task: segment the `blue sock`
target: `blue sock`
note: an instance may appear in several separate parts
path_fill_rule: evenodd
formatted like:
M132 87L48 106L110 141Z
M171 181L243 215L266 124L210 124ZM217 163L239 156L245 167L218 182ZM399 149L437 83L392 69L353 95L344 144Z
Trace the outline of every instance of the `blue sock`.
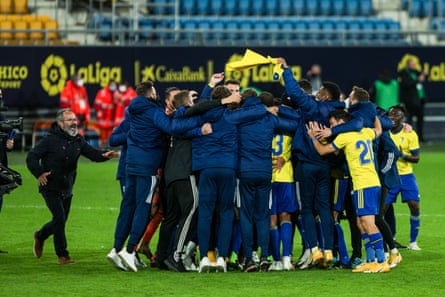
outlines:
M299 228L300 235L302 239L305 250L306 249L311 248L308 245L308 243L306 233L304 227L303 220L301 215L298 215L297 219L297 223L299 227L298 230Z
M279 231L277 226L270 228L270 238L271 246L272 250L271 250L273 258L275 261L279 261L281 259L280 254L280 236Z
M283 249L283 256L289 256L291 255L292 243L292 225L290 221L282 221L280 227L280 238L282 243Z
M335 225L335 226L337 233L337 242L338 250L340 258L340 262L343 264L347 264L350 262L350 258L348 254L348 252L345 241L344 237L344 233L340 224L341 223L336 222Z
M375 259L375 251L372 246L370 242L368 234L364 233L361 237L362 237L362 241L363 241L366 253L366 262L373 262Z
M418 213L416 214L411 214L410 219L410 242L414 242L418 239L417 238L419 232L420 224L420 214Z
M383 240L382 236L380 232L372 234L369 235L369 242L374 250L375 251L375 255L377 258L378 263L383 263L385 260L384 249L383 244Z
M318 247L322 250L324 251L324 238L323 231L321 223L321 220L319 216L317 216L315 220L316 224L317 235L318 239Z

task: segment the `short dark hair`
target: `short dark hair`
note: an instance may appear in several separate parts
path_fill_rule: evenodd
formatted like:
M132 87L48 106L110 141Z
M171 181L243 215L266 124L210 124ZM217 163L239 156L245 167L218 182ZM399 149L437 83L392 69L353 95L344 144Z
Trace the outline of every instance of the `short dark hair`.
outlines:
M329 114L328 119L333 118L338 121L340 120L344 120L346 122L350 121L352 119L352 115L348 112L342 109L336 109L332 111Z
M239 80L235 79L231 79L227 80L224 84L224 85L231 84L239 85L241 84Z
M257 97L258 95L258 94L254 89L248 88L243 91L241 95L242 99L244 99L250 97Z
M148 80L143 82L142 82L137 85L136 88L136 92L138 96L147 96L147 93L151 90L154 85L152 81Z
M183 90L174 95L172 103L176 110L177 109L182 106L185 106L185 104L189 99L189 91L187 90Z
M170 92L174 91L178 91L181 90L177 87L174 86L167 88L164 93L165 94L165 98L166 97L170 96Z
M216 86L211 93L211 99L222 99L231 96L232 94L228 88L224 86Z
M276 105L275 104L275 99L272 93L265 91L258 96L263 104L268 107Z
M312 86L311 82L307 79L302 79L298 81L299 86L300 84L301 89L303 89L305 93L310 94L312 94Z
M340 89L338 85L336 83L328 81L324 81L323 80L322 85L328 92L331 96L331 99L338 100L340 97Z

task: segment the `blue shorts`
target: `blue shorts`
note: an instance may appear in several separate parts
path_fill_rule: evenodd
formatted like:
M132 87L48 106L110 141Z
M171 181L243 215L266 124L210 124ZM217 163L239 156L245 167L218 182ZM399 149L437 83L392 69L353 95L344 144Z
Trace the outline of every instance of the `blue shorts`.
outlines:
M398 194L401 193L402 202L413 201L420 201L420 195L417 184L414 174L410 173L412 174L400 175L400 181L401 181L400 185L395 186L389 189L386 198L385 204L390 204L396 202Z
M379 211L380 202L380 196L381 188L377 186L371 187L353 191L353 201L357 216L374 215L378 215Z
M344 211L344 203L346 196L346 195L350 195L350 179L348 178L335 178L332 183L333 187L332 193L333 197L333 210L340 212Z
M272 183L272 203L270 213L272 215L276 215L284 212L291 213L296 212L299 208L296 199L296 194L295 183L290 183L278 182L276 183Z

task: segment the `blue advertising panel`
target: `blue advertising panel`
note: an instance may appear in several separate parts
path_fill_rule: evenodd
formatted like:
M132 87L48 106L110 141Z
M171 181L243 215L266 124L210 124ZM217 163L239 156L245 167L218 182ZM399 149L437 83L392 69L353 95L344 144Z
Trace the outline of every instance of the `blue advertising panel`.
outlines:
M228 62L240 60L247 48L217 47L78 47L0 47L0 86L4 92L5 106L28 109L40 107L57 107L60 93L66 81L75 72L83 73L91 104L97 91L111 79L119 81L127 81L132 85L148 79L153 81L162 98L164 89L171 86L200 91L214 72L225 72L226 78L236 78L240 80L243 87L250 86L269 91L278 96L283 92L282 83L273 80L273 65L260 65L255 68L241 71L228 71L225 66ZM384 48L356 47L352 48L292 47L250 48L264 56L285 57L297 79L304 78L305 74L313 63L321 64L323 71L323 79L337 82L344 93L349 94L352 86L356 85L368 89L382 69L387 68L394 76L404 65L408 56L417 58L419 64L430 73L424 87L430 101L443 101L443 91L445 87L445 61L443 48L435 47Z

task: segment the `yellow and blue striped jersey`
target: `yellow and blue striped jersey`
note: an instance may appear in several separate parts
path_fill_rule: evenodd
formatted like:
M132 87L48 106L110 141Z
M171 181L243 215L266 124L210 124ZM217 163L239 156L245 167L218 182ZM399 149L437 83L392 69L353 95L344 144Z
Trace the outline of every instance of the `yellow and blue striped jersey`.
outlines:
M338 150L342 149L344 151L352 180L353 186L353 190L358 190L370 187L380 186L379 178L375 168L373 146L373 141L375 138L375 130L368 128L363 128L358 132L354 132L340 133L332 143L333 146Z
M291 151L292 137L288 136L289 135L276 134L272 141L272 158L281 157L285 160L285 164L280 171L273 171L272 176L272 182L290 182L290 183L294 182L293 169L291 158Z
M403 128L400 132L394 132L390 131L390 136L393 141L399 150L401 149L403 154L410 155L414 152L420 151L418 136L415 131L405 132ZM410 174L414 172L413 171L412 163L406 161L399 156L396 165L400 176L401 175Z

